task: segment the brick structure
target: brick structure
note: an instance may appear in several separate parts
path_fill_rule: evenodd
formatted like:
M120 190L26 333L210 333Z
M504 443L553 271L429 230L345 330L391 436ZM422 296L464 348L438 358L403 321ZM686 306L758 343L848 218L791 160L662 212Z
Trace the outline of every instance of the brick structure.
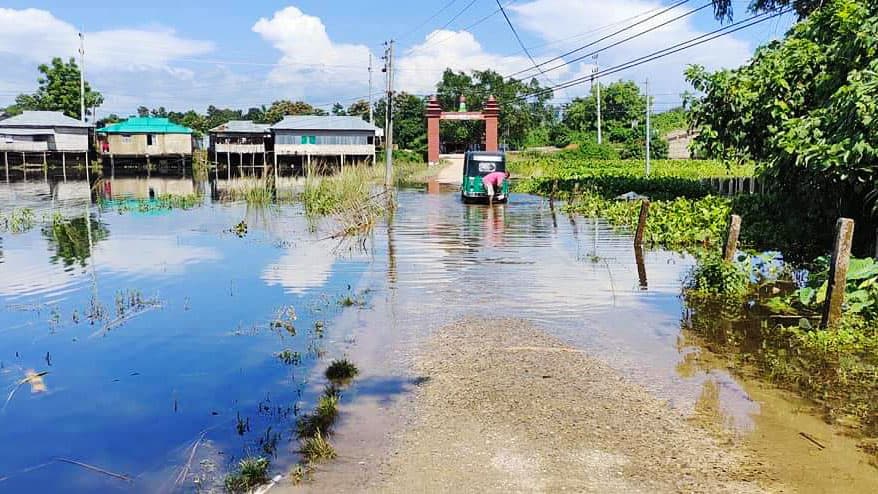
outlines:
M431 165L439 162L440 146L440 120L485 120L485 151L498 151L498 135L499 105L493 96L489 97L481 112L460 111L456 112L444 112L434 94L430 99L426 107L428 147L428 161ZM461 96L461 103L465 105L465 100Z

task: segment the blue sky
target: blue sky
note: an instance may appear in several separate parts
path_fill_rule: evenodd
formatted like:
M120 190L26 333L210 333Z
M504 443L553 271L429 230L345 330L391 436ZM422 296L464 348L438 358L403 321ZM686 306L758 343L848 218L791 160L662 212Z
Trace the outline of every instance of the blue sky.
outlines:
M301 99L324 106L340 100L344 105L368 93L368 56L380 56L384 39L397 38L397 88L419 94L429 94L445 66L461 70L493 68L506 75L531 66L492 0L428 0L403 2L376 0L371 2L302 0L297 2L216 0L212 2L156 0L108 7L107 2L54 0L39 2L6 1L0 8L0 61L5 69L0 78L0 106L10 103L17 93L34 89L37 65L55 55L74 55L78 42L76 33L82 25L86 33L86 68L88 80L105 94L106 103L99 113L130 114L139 105L202 110L209 104L247 108L282 98ZM675 2L660 0L502 0L510 19L535 58L541 62L630 24ZM737 66L744 62L758 45L781 34L790 26L791 18L774 19L673 56L609 76L607 80L623 78L641 81L649 78L656 94L658 112L680 100L678 94L687 88L681 74L687 63L700 63L712 68ZM721 27L707 8L599 55L605 68ZM539 77L544 84L560 83L592 72L591 58L563 66ZM705 4L694 0L626 33L622 37ZM587 83L555 93L560 102L588 90ZM383 76L378 69L373 73L376 91L383 86ZM745 18L745 2L736 2L739 18Z

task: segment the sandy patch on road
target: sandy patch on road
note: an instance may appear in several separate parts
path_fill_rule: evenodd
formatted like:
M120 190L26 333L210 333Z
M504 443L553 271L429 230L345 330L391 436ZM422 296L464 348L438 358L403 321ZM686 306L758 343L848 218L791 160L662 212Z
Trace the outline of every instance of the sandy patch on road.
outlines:
M441 329L426 346L416 365L419 374L428 380L416 390L412 423L400 432L390 458L380 466L375 479L362 489L377 492L647 492L763 492L767 475L757 461L730 440L720 440L685 419L637 385L628 382L608 366L566 345L523 321L465 321Z

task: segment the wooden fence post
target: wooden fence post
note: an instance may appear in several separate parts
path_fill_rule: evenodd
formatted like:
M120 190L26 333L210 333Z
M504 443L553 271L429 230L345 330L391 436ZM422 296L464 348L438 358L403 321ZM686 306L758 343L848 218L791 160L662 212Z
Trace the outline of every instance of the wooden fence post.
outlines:
M728 236L724 248L724 260L730 263L733 259L737 250L738 240L741 227L741 216L732 214L731 214Z
M646 224L650 203L648 199L644 199L641 204L639 219L635 236L634 245L638 246L642 245L643 241L643 235Z
M836 236L830 265L827 290L821 323L822 329L831 326L841 317L846 285L846 280L849 263L852 240L854 229L854 220L846 218L839 218L836 227Z

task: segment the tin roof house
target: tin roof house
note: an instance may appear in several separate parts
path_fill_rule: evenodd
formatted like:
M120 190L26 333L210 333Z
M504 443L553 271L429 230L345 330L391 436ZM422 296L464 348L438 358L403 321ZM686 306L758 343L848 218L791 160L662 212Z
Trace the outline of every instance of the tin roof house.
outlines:
M79 120L67 116L60 112L50 111L25 111L21 114L0 120L0 151L6 152L71 153L87 153L89 144L89 130L92 126Z
M210 152L215 163L224 160L228 163L232 162L233 158L243 166L246 162L254 166L257 162L261 166L267 164L266 155L272 151L272 136L269 124L261 124L243 120L233 120L208 130L210 141Z
M377 128L359 117L349 116L285 116L281 121L271 127L274 142L275 160L284 159L302 164L309 165L313 157L325 162L337 160L338 164L365 162L370 158L374 163Z
M96 131L99 136L100 146L100 152L103 156L139 158L161 157L178 157L191 158L193 147L192 137L193 131L184 126L170 122L168 118L158 117L137 117L133 116L124 121L109 125Z

